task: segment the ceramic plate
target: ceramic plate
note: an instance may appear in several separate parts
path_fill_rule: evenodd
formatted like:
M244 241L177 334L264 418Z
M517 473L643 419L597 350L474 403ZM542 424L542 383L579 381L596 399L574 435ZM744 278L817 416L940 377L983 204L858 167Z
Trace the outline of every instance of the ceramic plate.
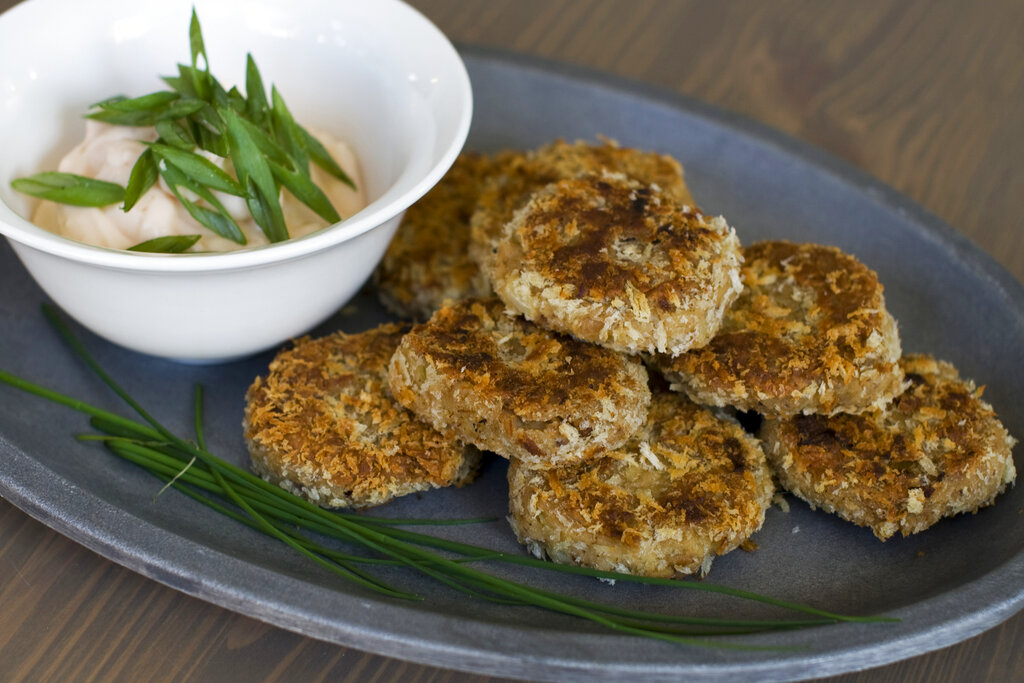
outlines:
M509 676L565 680L751 679L770 680L828 675L882 664L960 641L1014 614L1024 603L1024 487L1016 487L979 514L946 520L920 536L881 543L869 533L793 500L789 511L770 509L755 552L735 552L716 560L708 580L856 614L885 613L902 619L894 625L838 625L807 631L746 637L743 642L785 649L734 651L681 647L612 634L578 621L527 608L501 607L470 600L404 570L385 570L384 577L427 598L416 604L392 601L342 583L275 542L222 518L174 491L155 497L160 483L95 446L77 444L71 436L88 428L82 416L0 386L0 494L44 523L116 562L189 594L307 635L374 652L442 666ZM725 214L746 243L770 237L834 244L852 253L878 272L907 351L927 351L952 362L981 385L1013 435L1024 436L1024 287L961 236L898 194L818 151L757 125L678 96L544 62L473 49L464 51L475 90L476 113L470 148L532 147L561 136L570 139L607 135L627 145L668 152L684 162L690 187L706 211ZM192 383L206 385L212 450L240 464L247 460L240 429L244 389L265 370L272 354L221 366L184 366L133 354L82 331L83 340L113 375L174 430L189 431ZM0 367L101 406L120 409L117 402L66 350L38 313L44 298L5 244L0 251ZM506 500L503 463L491 462L478 482L465 489L417 495L383 508L377 514L404 516L496 516L500 521L437 531L475 543L518 552L504 517ZM688 591L600 582L495 565L490 571L570 593L620 604L691 613L758 617L780 613L769 608ZM384 318L371 291L315 331L359 330Z

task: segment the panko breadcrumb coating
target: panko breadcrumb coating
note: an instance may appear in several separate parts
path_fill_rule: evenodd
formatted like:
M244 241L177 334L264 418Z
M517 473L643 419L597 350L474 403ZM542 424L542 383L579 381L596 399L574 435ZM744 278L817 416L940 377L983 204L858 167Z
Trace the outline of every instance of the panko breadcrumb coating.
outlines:
M533 193L550 183L587 174L620 173L646 184L654 185L680 205L693 205L694 201L685 182L682 166L671 156L620 146L614 141L602 139L601 143L556 141L524 154L506 156L494 175L485 183L471 220L470 256L488 273L496 242L503 234L505 225Z
M761 527L774 491L771 475L759 444L736 423L720 417L680 395L666 392L655 394L645 425L626 445L595 460L545 471L535 470L513 459L509 467L510 522L519 540L539 556L546 555L556 562L578 564L598 569L659 577L672 577L707 572L714 558L737 547Z
M626 353L659 352L675 355L706 344L718 330L726 310L740 293L740 243L723 218L706 218L693 208L678 205L658 189L622 175L605 174L558 181L539 190L514 215L497 246L490 273L495 292L513 309L539 325Z
M441 181L420 200L409 208L374 275L379 296L383 304L396 315L425 321L446 300L488 296L492 293L489 282L468 254L469 224L484 182L500 168L511 153L506 152L493 157L471 152L462 153Z
M380 504L396 497L431 488L468 483L476 473L481 455L475 448L458 443L451 433L442 434L417 419L389 396L386 379L387 364L408 326L386 325L351 336L340 332L318 339L303 338L274 358L266 378L257 378L246 393L244 432L255 471L268 480L319 505L330 507L366 507Z
M508 458L518 458L533 467L544 468L585 458L609 448L621 446L644 421L650 399L646 370L637 360L542 329L520 317L509 314L499 299L466 300L440 308L428 322L417 326L401 341L388 369L391 391L398 401L437 429L454 431L460 439Z
M911 386L887 406L858 415L840 414L829 417L813 415L766 421L760 431L766 454L783 486L812 505L820 507L860 526L869 527L883 542L898 532L905 536L923 531L942 518L987 507L1016 478L1011 449L1015 443L971 380L961 380L954 366L925 355L907 355L901 363Z
M659 354L653 362L679 390L705 405L729 406L781 417L802 413L836 414L883 407L904 387L899 362L901 348L896 322L886 309L882 287L875 273L855 258L833 247L769 240L745 248L742 278L745 288L726 315L719 332L706 346L672 358Z

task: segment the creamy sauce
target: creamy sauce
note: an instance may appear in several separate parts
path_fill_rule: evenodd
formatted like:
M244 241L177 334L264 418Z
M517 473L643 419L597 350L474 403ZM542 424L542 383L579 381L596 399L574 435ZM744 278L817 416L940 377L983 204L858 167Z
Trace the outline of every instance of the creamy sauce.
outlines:
M203 236L190 251L228 251L267 244L268 240L252 218L243 199L217 192L213 193L238 224L247 239L247 245L241 245L213 233L194 220L160 178L139 200L129 212L124 212L119 204L100 208L78 207L47 201L41 201L32 218L37 225L68 238L97 246L125 249L158 236L199 234ZM140 141L153 142L158 136L154 128L116 126L94 121L86 121L86 137L61 160L57 170L116 183L126 187L133 165L146 148ZM311 166L311 180L323 190L343 220L366 206L361 175L355 155L347 145L331 135L319 130L309 129L352 179L357 189L353 190L315 165ZM329 224L282 188L280 199L289 235L294 238L319 230ZM218 156L203 154L234 176L230 163ZM182 190L185 197L194 200L186 190Z

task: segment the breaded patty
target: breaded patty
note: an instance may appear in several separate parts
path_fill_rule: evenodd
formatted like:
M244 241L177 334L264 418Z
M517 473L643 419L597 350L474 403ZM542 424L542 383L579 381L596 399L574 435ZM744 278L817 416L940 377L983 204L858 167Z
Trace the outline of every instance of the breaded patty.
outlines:
M469 224L484 182L500 167L511 153L504 153L491 157L467 151L460 155L443 179L420 200L409 208L374 275L380 299L389 310L402 317L425 320L446 300L488 296L492 293L489 282L468 254Z
M896 322L886 309L882 287L875 273L855 258L833 247L770 240L744 248L743 292L725 316L720 332L704 347L673 358L661 355L654 362L678 388L699 403L758 411L768 416L786 416L802 413L858 412L883 406L902 389L903 379L899 364L901 349Z
M678 205L658 189L617 173L560 180L536 192L507 224L504 238L498 241L490 275L496 293L511 308L539 325L626 353L659 352L675 355L707 343L719 328L725 311L740 293L740 245L735 233L721 217L705 218L698 210Z
M503 234L505 225L533 193L550 183L584 174L619 173L647 184L657 185L665 194L681 205L693 205L694 201L686 185L682 168L678 161L668 155L622 147L613 141L605 139L598 144L581 141L570 143L558 140L522 155L506 157L497 172L485 183L471 220L470 256L488 273L496 242Z
M264 478L319 505L333 507L364 507L376 505L406 494L442 486L466 484L475 475L481 454L475 448L458 443L451 433L443 434L423 423L390 397L386 380L387 364L408 326L385 325L359 334L336 333L319 339L303 338L274 358L266 378L257 377L246 394L244 430L254 468Z
M783 486L799 497L860 526L868 526L880 540L886 540L898 532L905 536L925 530L942 518L986 507L1016 478L1011 449L1015 443L971 380L961 380L954 366L924 355L907 355L901 363L911 386L887 406L858 415L840 414L829 417L813 415L766 421L759 432L768 458Z
M518 458L533 467L552 467L622 445L644 421L650 399L646 370L637 360L542 329L520 317L509 314L498 298L483 300L466 300L440 308L427 323L416 326L400 343L390 364L389 378L392 395L422 419L442 430L453 430L460 439L508 458Z
M510 522L519 540L539 556L546 555L556 562L578 564L599 569L660 577L669 577L707 572L714 557L736 548L760 528L774 492L772 478L759 444L737 424L695 404L677 393L655 393L645 425L626 445L595 460L546 471L536 470L514 460L509 464Z

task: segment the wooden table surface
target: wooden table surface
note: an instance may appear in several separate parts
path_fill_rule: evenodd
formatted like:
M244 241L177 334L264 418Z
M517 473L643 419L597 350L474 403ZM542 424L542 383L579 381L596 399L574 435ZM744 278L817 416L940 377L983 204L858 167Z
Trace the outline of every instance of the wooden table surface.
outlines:
M589 0L415 0L414 4L456 42L494 46L591 67L684 93L775 127L835 154L909 196L980 245L1020 280L1024 280L1024 204L1024 4L1020 0L883 2L799 0L760 2ZM249 681L485 681L498 679L410 664L308 639L183 595L109 562L46 528L6 502L0 500L0 680ZM1024 612L964 643L882 668L828 679L845 683L869 681L1004 681L1024 679ZM14 3L0 0L0 10Z

